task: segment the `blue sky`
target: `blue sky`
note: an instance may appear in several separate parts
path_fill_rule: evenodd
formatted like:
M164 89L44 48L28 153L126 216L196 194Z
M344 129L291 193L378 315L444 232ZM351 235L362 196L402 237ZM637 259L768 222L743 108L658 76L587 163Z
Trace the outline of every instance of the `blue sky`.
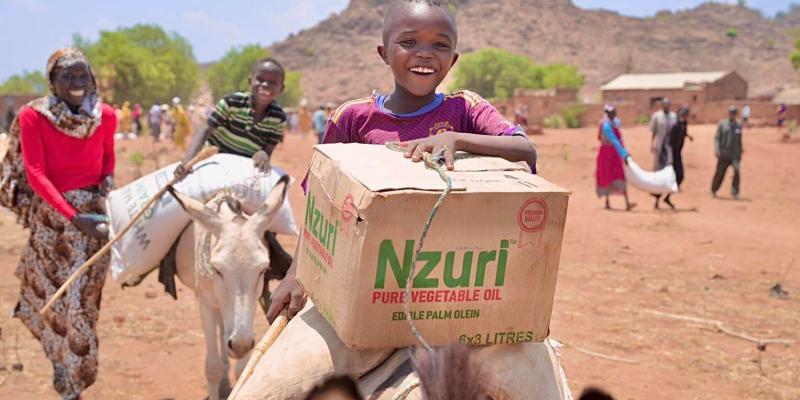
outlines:
M707 1L704 0L573 0L573 3L581 7L595 9L599 8L617 11L624 15L639 16L652 16L659 10L669 9L674 11L683 9L692 8ZM767 16L773 16L778 12L788 10L792 0L746 0L746 4L750 7L760 10ZM716 0L717 3L727 3L736 4L737 0ZM800 0L793 0L793 1L800 2Z
M346 7L348 0L276 0L258 1L230 0L130 0L126 1L108 0L97 1L83 0L62 1L50 0L0 0L0 48L3 54L0 58L0 81L23 70L42 70L49 54L58 47L70 44L73 32L95 40L101 30L111 30L121 26L130 26L136 23L156 23L189 39L200 62L212 61L223 55L231 46L252 43L268 44L285 38L288 34L311 26ZM689 8L703 2L699 0L573 0L580 7L612 9L628 15L644 16L654 14L656 10ZM770 15L788 8L790 0L747 0L748 4Z

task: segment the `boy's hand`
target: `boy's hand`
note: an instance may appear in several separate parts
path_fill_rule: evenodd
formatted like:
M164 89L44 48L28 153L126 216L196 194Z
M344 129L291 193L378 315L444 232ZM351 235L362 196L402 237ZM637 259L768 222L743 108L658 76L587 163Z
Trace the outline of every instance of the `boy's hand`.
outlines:
M454 155L457 150L458 141L456 132L445 132L440 134L426 138L399 143L399 145L405 148L405 157L410 158L415 162L421 161L423 152L427 152L431 154L436 154L444 149L443 155L446 166L448 170L454 170Z
M271 171L270 157L265 150L259 150L254 154L252 158L254 166L259 169L260 172L266 174Z
M181 161L178 165L174 171L174 177L177 178L183 179L184 178L188 175L190 171L186 168L187 161Z
M284 308L288 307L288 318L290 319L296 315L303 307L306 299L305 292L294 277L287 276L279 285L272 294L269 308L266 315L267 319L270 324L274 321Z

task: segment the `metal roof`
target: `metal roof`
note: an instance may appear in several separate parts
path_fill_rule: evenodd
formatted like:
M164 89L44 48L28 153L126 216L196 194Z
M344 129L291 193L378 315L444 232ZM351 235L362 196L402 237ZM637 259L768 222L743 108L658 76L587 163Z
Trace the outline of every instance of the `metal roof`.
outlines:
M620 75L615 78L601 87L601 90L636 90L659 89L682 89L689 84L698 84L709 83L717 81L731 73L730 71L716 71L712 72L692 72L670 73L640 74L626 74Z

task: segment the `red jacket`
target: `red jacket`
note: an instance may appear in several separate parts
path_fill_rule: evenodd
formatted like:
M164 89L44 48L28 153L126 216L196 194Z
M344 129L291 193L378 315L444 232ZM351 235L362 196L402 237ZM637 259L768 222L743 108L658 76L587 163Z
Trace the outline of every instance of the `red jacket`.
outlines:
M102 105L102 122L93 135L86 139L79 139L66 135L55 128L46 117L29 107L23 107L20 112L19 119L21 134L21 147L26 174L31 188L52 207L70 221L77 214L76 210L65 200L61 193L72 190L79 189L99 184L105 176L113 174L115 164L114 147L114 134L117 122L114 109L107 105Z

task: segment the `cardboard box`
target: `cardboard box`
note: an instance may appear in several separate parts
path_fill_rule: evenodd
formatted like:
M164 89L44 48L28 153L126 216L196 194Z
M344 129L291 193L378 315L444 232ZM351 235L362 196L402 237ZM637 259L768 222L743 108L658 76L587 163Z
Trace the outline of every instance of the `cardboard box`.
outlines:
M416 266L411 297L411 318L430 345L443 345L457 341L474 345L498 344L543 340L548 334L568 202L569 192L529 172L525 166L497 158L459 154L452 176L453 190L444 201L433 222ZM382 146L355 144L318 145L312 158L308 179L307 206L300 244L297 277L320 311L347 345L357 348L403 347L418 344L405 319L403 302L405 285L414 252L429 213L445 185L436 172L404 158L402 154Z

